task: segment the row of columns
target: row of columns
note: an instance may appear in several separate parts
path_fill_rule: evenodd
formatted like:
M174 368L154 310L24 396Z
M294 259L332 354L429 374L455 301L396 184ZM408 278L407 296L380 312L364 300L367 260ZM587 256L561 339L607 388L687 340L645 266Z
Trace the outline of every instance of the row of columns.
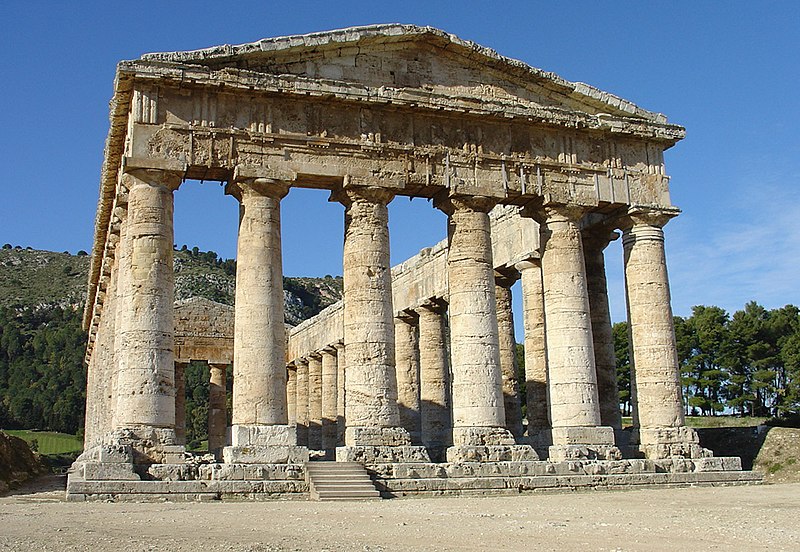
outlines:
M441 361L445 346L431 326L438 324L419 311L419 358L409 358L409 331L396 336L389 261L388 206L393 193L381 187L346 186L339 197L345 206L344 277L344 341L341 355L334 348L308 358L307 386L302 384L301 364L297 366L295 420L298 431L307 415L309 444L329 443L344 424L341 442L347 447L404 447L417 438L403 426L426 427L426 404L442 400L441 377L425 372L425 367ZM529 427L543 427L543 435L563 456L588 445L599 452L613 448L618 412L601 411L600 388L606 394L611 385L609 366L607 296L590 289L586 271L599 272L603 248L587 242L585 254L579 222L583 212L572 207L552 206L541 216L543 247L539 275L534 261L518 265L523 278ZM181 174L165 170L135 169L128 171L128 214L120 236L115 337L114 426L166 445L175 444L175 373L173 351L172 192L180 185ZM488 211L495 205L494 199L467 195L436 202L449 216L448 249L451 443L453 447L512 446L521 431L512 400L514 380L513 360L500 355L513 323L496 309L509 300L495 285ZM233 425L229 444L235 447L295 446L298 434L289 421L281 261L280 200L289 191L284 182L238 175L226 190L240 201L234 353ZM624 221L626 280L634 364L639 438L657 455L664 428L682 428L683 422L661 227L666 220L640 210ZM419 397L408 391L414 362L419 363ZM301 387L316 389L305 410L301 406ZM397 379L398 352L403 372ZM598 379L597 365L606 371Z

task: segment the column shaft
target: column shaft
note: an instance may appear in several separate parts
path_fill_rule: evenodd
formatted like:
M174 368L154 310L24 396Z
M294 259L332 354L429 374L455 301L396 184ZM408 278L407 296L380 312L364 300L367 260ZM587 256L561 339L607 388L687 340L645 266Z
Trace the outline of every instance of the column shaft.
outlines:
M446 323L443 306L430 304L416 309L419 316L420 393L421 442L429 451L433 460L440 460L445 448L451 444L451 420L449 404L449 379L448 354L446 342Z
M616 369L616 358L610 313L603 251L611 238L616 236L601 230L601 235L583 240L592 331L600 412L601 424L617 429L621 429L621 418Z
M115 425L119 428L165 429L157 439L169 443L174 439L175 411L174 337L173 210L173 191L180 184L180 176L164 171L141 169L126 175L129 186L127 227L124 238L125 255L121 259L120 314L116 393L117 397Z
M416 316L406 315L395 319L396 367L398 395L398 404L401 424L409 433L413 444L418 444L420 436L419 358L419 354Z
M287 368L288 377L286 390L287 398L287 412L289 425L296 426L297 421L296 417L297 395L296 384L297 386L297 373L296 368L292 365Z
M528 436L532 443L539 444L542 432L550 428L547 389L547 365L545 329L544 301L541 266L539 259L533 259L515 265L521 274L523 309L524 347L526 387L526 414L528 422Z
M346 360L344 347L343 343L335 343L337 363L337 446L343 446L344 442L346 402L345 391L346 393Z
M226 388L227 365L223 364L209 364L210 377L209 384L208 429L208 443L209 451L219 458L221 457L221 449L226 445L227 421L227 386Z
M394 444L408 444L410 438L400 427L395 370L395 350L389 248L388 217L388 203L392 197L391 192L380 188L349 188L344 191L346 199L344 256L344 339L347 362L346 390L347 400L347 426L345 440L347 446Z
M280 200L287 192L286 185L263 179L255 179L230 185L228 191L240 200L240 217L237 258L234 342L233 418L232 445L269 444L269 434L263 426L288 424L286 393L284 304L283 296L280 221Z
M185 445L187 436L186 419L186 396L185 373L188 363L182 362L175 362L175 425L176 443Z
M322 363L320 354L312 354L308 360L308 448L315 450L322 450Z
M297 394L296 401L297 402L296 411L297 439L299 444L304 446L308 445L309 423L309 368L307 359L298 359L295 361L297 376L296 390Z
M505 414L505 426L517 440L521 437L523 431L518 379L518 368L516 354L516 345L512 305L512 295L510 286L513 284L513 280L504 279L495 286L501 371L502 377L502 386Z
M333 454L336 447L337 397L337 365L336 350L332 347L322 349L321 368L321 448L327 451L327 456L333 459Z

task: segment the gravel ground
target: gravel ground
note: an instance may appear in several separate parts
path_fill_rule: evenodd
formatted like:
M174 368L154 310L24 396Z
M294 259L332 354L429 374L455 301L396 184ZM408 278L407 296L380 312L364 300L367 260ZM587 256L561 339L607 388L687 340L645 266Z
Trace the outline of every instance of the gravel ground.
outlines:
M91 551L101 550L148 551L339 551L532 550L661 550L685 552L689 550L800 550L800 484L729 487L676 488L527 495L496 497L398 499L375 502L321 502L299 501L198 503L68 503L63 501L63 480L51 479L10 496L0 497L0 550Z

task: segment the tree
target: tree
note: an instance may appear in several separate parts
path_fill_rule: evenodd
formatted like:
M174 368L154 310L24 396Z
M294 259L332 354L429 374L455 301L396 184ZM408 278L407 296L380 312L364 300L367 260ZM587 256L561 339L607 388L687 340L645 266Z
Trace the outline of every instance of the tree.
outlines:
M616 370L619 393L619 399L622 409L623 416L630 416L632 411L631 392L631 373L629 339L628 326L627 322L621 322L613 325L612 330L616 360Z

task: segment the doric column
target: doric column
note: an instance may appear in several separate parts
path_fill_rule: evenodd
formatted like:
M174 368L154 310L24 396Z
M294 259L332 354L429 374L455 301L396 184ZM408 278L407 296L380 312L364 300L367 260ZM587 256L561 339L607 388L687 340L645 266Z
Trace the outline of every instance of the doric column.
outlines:
M516 274L510 275L503 275L497 274L495 280L495 289L501 373L502 377L502 386L505 414L505 426L512 434L516 440L520 439L523 431L518 379L518 368L516 356L516 345L512 305L512 296L511 287L516 279Z
M685 425L669 286L664 249L663 225L678 212L631 208L627 219L623 221L623 239L626 289L631 343L632 386L635 386L635 411L634 430L631 440L649 458L662 458L673 456L699 457L711 454L699 446L696 432Z
M548 386L553 445L550 449L550 458L559 460L584 456L607 458L619 457L619 451L614 445L613 429L601 426L589 306L581 237L578 222L583 213L580 208L565 206L551 206L546 208L546 217L542 232L543 253L542 258L543 285L545 302L545 336L547 348Z
M401 425L410 433L412 444L419 444L420 434L419 355L417 325L417 314L402 312L395 320L396 368L398 395L398 403Z
M601 422L602 426L608 426L621 431L621 418L616 369L616 358L608 298L607 284L603 251L612 240L619 235L604 228L593 231L583 231L583 243L591 321Z
M297 376L296 391L296 425L298 445L304 446L308 446L309 402L309 372L308 359L304 358L299 358L294 361L295 363Z
M336 350L333 346L324 348L321 353L321 449L326 450L326 456L333 459L336 445L337 399L337 365Z
M322 450L322 354L314 352L308 356L308 447L313 450Z
M296 399L297 393L296 389L297 381L297 373L294 364L292 364L287 366L287 372L288 376L286 389L287 399L287 408L288 422L290 426L297 426L296 413Z
M209 452L214 454L220 460L222 453L222 448L226 446L227 420L227 389L226 385L227 365L223 364L209 363L210 378L209 382L208 427L208 442Z
M296 434L289 430L286 397L285 341L280 222L280 199L286 195L288 188L284 183L264 178L236 179L228 185L226 192L240 201L240 217L237 256L234 340L233 418L231 432L232 447L242 447L251 445L272 446L296 444Z
M526 415L528 422L528 440L537 450L549 444L550 436L546 435L550 427L547 391L547 366L545 330L544 300L541 264L540 259L530 259L516 264L515 267L521 274L523 313L525 373L526 383Z
M186 445L186 397L185 371L189 363L175 361L175 431L177 444Z
M128 216L123 258L120 267L120 324L117 332L118 346L115 423L117 428L131 430L136 437L156 444L148 451L155 460L164 455L158 451L160 445L175 445L174 301L173 246L173 192L181 183L182 173L164 170L144 169L130 169L126 176L128 188Z
M345 392L346 386L345 380L346 376L346 360L344 347L344 343L338 343L334 344L336 350L337 366L337 446L344 445L345 420L346 404Z
M438 302L428 302L416 310L419 317L419 354L421 443L427 448L432 461L443 461L446 447L452 444L451 437L451 418L449 404L449 373L448 352L446 342L446 329L445 306Z
M371 447L389 445L410 445L410 435L400 426L395 369L395 351L388 227L388 204L394 195L391 190L375 187L346 187L342 193L342 200L345 204L344 275L344 341L347 360L346 392L347 426L345 433L345 447ZM349 453L341 448L344 461Z
M496 204L494 199L477 196L458 196L449 198L441 207L449 213L449 249L447 263L452 380L453 446L447 450L447 461L488 460L496 457L500 450L509 450L516 444L513 435L505 427L505 412L503 399L492 249L488 211ZM537 459L531 448L527 445L519 447L516 458Z

